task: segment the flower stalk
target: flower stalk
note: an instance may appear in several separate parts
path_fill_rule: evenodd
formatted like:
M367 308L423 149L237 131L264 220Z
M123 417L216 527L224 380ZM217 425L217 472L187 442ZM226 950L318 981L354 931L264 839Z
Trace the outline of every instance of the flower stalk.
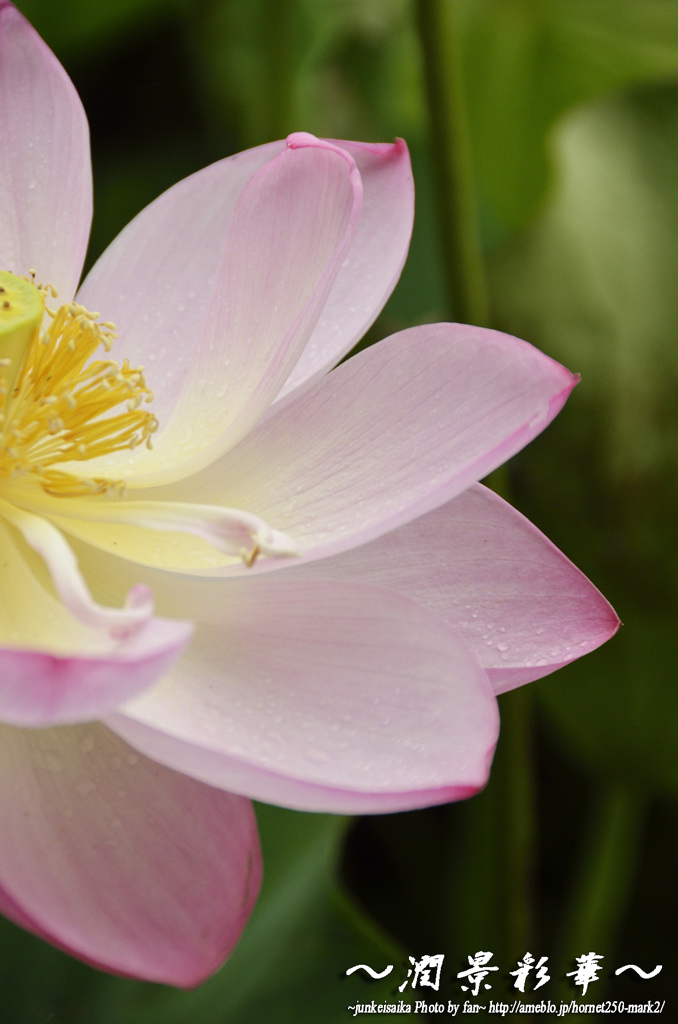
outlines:
M490 318L489 301L479 235L477 210L468 127L462 57L457 22L457 0L417 0L417 14L430 123L431 138L436 140L433 168L448 302L452 317L459 321L488 327Z
M473 172L457 0L416 0L431 132L437 143L434 169L438 216L441 231L448 304L453 317L488 327L490 320L490 305L479 234L476 190ZM487 803L482 813L496 819L488 826L495 836L493 873L505 897L501 939L508 954L528 948L533 926L532 883L536 829L535 794L531 756L532 696L523 689L502 703L502 743L495 767L494 785L502 791L497 798ZM508 501L508 479L505 465L494 472L488 482Z
M624 914L635 877L645 809L643 799L637 790L623 782L601 783L597 796L591 823L580 853L579 865L568 901L569 911L565 918L559 943L558 962L574 968L573 957L592 950L608 956L613 952L613 944ZM563 998L572 998L572 989L564 989ZM599 997L602 986L598 986L595 993ZM603 970L603 977L610 973Z

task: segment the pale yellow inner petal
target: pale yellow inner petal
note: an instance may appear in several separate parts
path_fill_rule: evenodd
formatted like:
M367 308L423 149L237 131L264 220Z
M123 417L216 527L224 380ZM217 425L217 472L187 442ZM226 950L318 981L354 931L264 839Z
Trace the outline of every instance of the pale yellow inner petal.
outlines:
M67 656L76 649L81 656L101 654L107 642L107 634L87 627L74 617L53 593L49 576L39 557L24 544L22 538L0 518L0 558L2 566L2 585L0 589L0 646L8 648L48 650L53 654ZM114 648L116 640L110 637L110 649Z

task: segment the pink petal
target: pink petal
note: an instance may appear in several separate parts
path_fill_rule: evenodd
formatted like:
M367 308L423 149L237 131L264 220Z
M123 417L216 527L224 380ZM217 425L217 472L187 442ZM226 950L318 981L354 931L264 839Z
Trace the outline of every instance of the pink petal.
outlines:
M399 277L407 255L414 216L414 190L409 155L403 139L393 144L371 144L335 142L354 158L362 179L363 191L362 213L348 254L338 274L320 319L297 365L280 394L286 394L302 383L331 369L362 338L385 304Z
M165 424L181 393L192 365L195 340L200 336L215 287L215 279L229 222L241 191L256 172L284 149L284 142L275 142L222 160L181 181L160 196L125 227L92 268L78 294L78 301L114 320L120 336L115 348L134 365L143 364L154 390L153 408L161 423Z
M262 415L282 386L310 337L350 243L360 213L361 193L360 177L352 159L341 149L308 136L292 136L285 149L255 174L241 192L230 220L217 272L212 302L202 331L191 341L192 358L176 408L154 439L154 450L121 456L128 485L141 475L144 482L174 479L204 466L241 438Z
M546 675L603 644L618 630L619 620L609 603L576 567L529 521L486 487L475 485L446 505L362 547L325 559L282 571L285 578L345 580L389 587L422 603L438 613L458 635L462 636L487 672L497 694Z
M77 287L87 246L91 219L92 195L88 126L82 105L72 84L62 67L34 30L13 5L0 0L0 197L0 268L24 275L34 268L39 282L55 285L62 301L70 301Z
M44 578L44 569L28 550L22 552L4 524L0 524L0 551L3 567L3 586L0 597L0 720L16 725L35 726L90 720L108 712L153 684L165 673L190 639L193 628L189 622L151 618L137 628L117 635L114 631L88 628L73 618L40 580Z
M212 466L169 487L158 487L145 493L152 500L192 501L238 508L260 516L272 527L287 533L302 551L302 561L325 557L365 543L445 503L527 444L560 410L577 378L524 341L492 331L461 325L438 324L404 331L352 358L325 377L277 404L245 440ZM288 567L282 560L262 559L252 566L198 563L188 547L168 536L142 544L140 532L117 531L114 552L135 560L185 572L243 575ZM72 520L62 526L73 534L103 548L107 539L89 524Z
M185 987L197 985L218 968L237 942L251 911L260 883L260 860L252 809L246 800L202 785L145 759L100 725L27 731L1 725L0 764L5 783L0 791L0 813L4 825L0 837L0 909L16 922L87 962L119 974Z
M478 790L486 781L498 729L497 709L486 675L468 649L428 610L381 588L322 582L295 583L268 579L241 581L178 581L170 576L162 598L173 614L190 605L200 623L196 641L164 682L108 719L111 728L153 758L214 785L293 808L339 812L395 811L462 798Z
M147 367L155 389L154 410L164 424L181 392L192 360L192 348L185 339L197 337L203 326L227 229L239 195L252 176L284 149L284 142L275 142L232 156L176 184L137 216L104 253L84 282L78 298L84 305L115 317L125 355ZM364 205L348 254L338 272L321 317L284 391L335 364L363 335L378 314L396 282L406 256L413 219L413 189L409 156L401 139L393 145L335 142L352 156L362 177Z

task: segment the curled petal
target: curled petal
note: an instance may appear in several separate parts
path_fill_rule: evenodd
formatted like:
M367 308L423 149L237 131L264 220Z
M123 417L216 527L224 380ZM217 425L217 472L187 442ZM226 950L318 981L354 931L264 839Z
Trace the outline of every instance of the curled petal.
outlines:
M122 703L138 695L162 677L190 639L192 627L187 623L153 619L131 637L96 655L59 656L35 650L0 648L0 720L15 725L42 727L46 725L90 721L109 713Z
M0 268L25 276L34 268L39 282L54 285L65 302L72 298L81 273L89 235L92 207L92 191L88 128L85 114L75 89L60 64L32 27L12 4L0 0L0 194Z
M442 507L366 545L333 557L284 570L285 579L343 579L387 587L414 598L436 612L465 640L487 672L497 694L542 677L607 642L619 627L619 618L600 592L535 526L493 492L478 484Z
M111 531L108 526L113 525L139 537L142 545L157 545L157 531L172 534L171 546L186 541L187 537L196 538L203 543L196 546L195 565L200 564L200 552L207 553L212 562L219 552L225 565L239 560L250 566L260 556L282 558L299 555L300 550L292 538L274 529L262 519L247 512L213 505L207 506L189 502L111 500L103 496L98 500L55 498L34 490L21 495L21 500L33 510L49 517L62 529L73 529L73 519L78 523L96 524L104 544L112 536L119 537L118 531Z
M144 363L156 390L154 409L161 423L165 423L182 391L193 353L184 343L185 337L197 337L202 329L211 299L210 281L214 281L230 219L242 189L261 168L284 149L284 141L253 148L212 165L173 186L137 216L112 243L89 274L78 295L85 306L113 315L132 364ZM354 159L364 187L361 217L319 320L298 363L284 387L283 393L336 364L366 332L383 306L397 280L405 260L412 227L414 190L407 146L400 139L393 145L335 142Z
M309 379L329 370L339 362L364 335L383 307L399 277L407 255L414 217L414 188L408 150L402 139L393 144L368 144L339 141L337 145L351 154L361 175L363 194L361 215L347 255L338 273L320 318L298 363L281 391L281 397Z
M260 859L254 818L248 801L197 783L140 756L99 724L36 730L0 726L0 771L13 782L0 789L0 812L4 826L0 835L0 909L14 921L83 960L116 973L183 987L196 986L219 967L239 938L256 898L260 880Z
M27 550L22 553L4 525L0 523L0 549L3 567L3 586L0 603L0 720L17 725L36 726L90 720L108 712L153 684L164 674L193 635L190 623L153 617L125 636L112 636L109 629L92 629L72 617L64 606L52 596L43 565Z
M95 629L108 629L113 635L124 636L133 631L151 618L153 611L153 600L151 592L143 584L130 589L123 609L107 608L97 603L92 597L72 550L60 532L47 520L0 499L0 514L20 532L26 542L42 559L49 572L55 590L60 599L73 616L85 625Z
M154 411L162 424L166 423L185 385L193 357L193 347L185 342L199 337L207 315L228 226L240 193L253 176L284 148L284 142L275 142L238 154L211 165L172 186L134 218L113 241L88 274L78 294L78 301L114 320L131 365L144 364L154 389Z
M212 299L203 324L191 348L192 357L172 413L154 438L154 447L95 461L97 475L123 475L129 487L174 480L205 466L244 435L269 406L296 364L318 319L349 246L359 218L362 192L359 174L351 157L338 147L309 136L293 137L285 148L252 177L239 196L228 225L214 283L209 287Z
M284 582L272 579L245 581L182 581L170 576L162 598L173 613L189 603L200 623L197 641L162 683L106 720L115 731L151 757L214 785L270 802L302 809L347 812L391 811L438 803L470 795L485 784L498 729L496 704L485 673L468 649L431 612L393 593L377 588L342 583Z

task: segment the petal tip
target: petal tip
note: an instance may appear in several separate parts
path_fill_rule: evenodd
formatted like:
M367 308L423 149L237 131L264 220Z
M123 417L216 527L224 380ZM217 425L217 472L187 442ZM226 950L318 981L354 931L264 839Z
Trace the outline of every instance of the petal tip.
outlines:
M288 150L294 150L307 148L322 149L335 153L343 158L348 164L353 174L355 174L359 177L354 159L350 152L339 142L316 137L310 133L304 132L296 132L291 134L287 137L285 145Z
M287 136L286 141L286 146L291 149L302 148L308 146L317 146L322 142L315 136L310 133L304 132L294 132Z

